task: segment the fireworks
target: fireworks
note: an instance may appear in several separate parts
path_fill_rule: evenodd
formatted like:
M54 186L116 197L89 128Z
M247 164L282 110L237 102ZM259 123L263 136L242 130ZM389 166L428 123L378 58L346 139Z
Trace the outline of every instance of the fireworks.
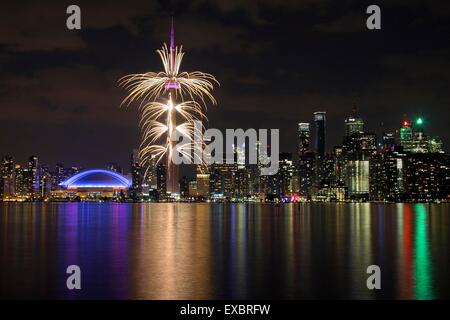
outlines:
M208 101L216 105L216 101L211 92L218 81L210 74L197 71L191 72L179 72L184 53L181 46L177 48L174 44L174 31L172 22L170 48L165 44L157 51L163 63L164 71L127 75L119 80L119 84L129 92L122 104L128 106L139 101L139 109L141 114L140 125L142 136L140 151L141 164L147 168L145 175L147 175L149 161L153 155L159 163L165 156L167 160L167 169L168 191L174 191L178 182L176 170L171 160L174 152L179 152L186 157L193 158L191 153L193 142L193 123L197 120L207 120L205 113ZM175 149L175 138L177 134L183 136L187 142Z

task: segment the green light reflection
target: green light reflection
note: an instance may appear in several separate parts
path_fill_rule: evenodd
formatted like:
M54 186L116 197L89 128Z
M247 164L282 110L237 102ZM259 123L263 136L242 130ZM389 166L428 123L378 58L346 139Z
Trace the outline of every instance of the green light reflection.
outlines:
M415 298L419 300L424 300L433 299L433 294L431 282L431 270L432 268L430 258L427 225L427 212L424 204L417 204L415 207L416 211L415 254Z

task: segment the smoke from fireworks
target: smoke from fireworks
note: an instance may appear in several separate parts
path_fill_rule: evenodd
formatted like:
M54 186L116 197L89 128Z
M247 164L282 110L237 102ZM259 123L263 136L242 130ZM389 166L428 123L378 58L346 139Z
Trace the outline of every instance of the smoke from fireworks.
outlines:
M140 124L142 135L140 150L140 157L143 165L149 162L151 157L155 157L158 163L165 155L168 160L168 166L170 166L173 152L178 152L192 159L193 131L193 123L197 120L207 120L204 112L208 99L212 104L216 104L216 100L211 93L217 81L212 75L198 71L190 72L179 72L184 53L181 47L174 47L173 24L172 27L170 49L165 45L157 51L163 63L164 71L127 75L119 80L119 84L129 92L122 104L129 105L139 101L139 108L141 115ZM174 150L174 140L177 133L185 138L183 141L190 141ZM176 99L181 100L178 104Z

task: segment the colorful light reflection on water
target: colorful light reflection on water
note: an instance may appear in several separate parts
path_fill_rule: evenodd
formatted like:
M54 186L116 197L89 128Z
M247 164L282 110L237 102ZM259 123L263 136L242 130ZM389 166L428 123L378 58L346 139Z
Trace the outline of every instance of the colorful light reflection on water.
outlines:
M0 204L0 298L6 298L109 299L258 299L262 298L291 299L331 298L348 299L423 299L450 298L450 254L450 221L448 204L288 204L279 206L259 204L179 204L52 203L48 204L24 204ZM82 268L82 291L69 291L65 288L66 266L76 264ZM371 264L378 264L382 271L382 291L371 291L366 288L366 267Z

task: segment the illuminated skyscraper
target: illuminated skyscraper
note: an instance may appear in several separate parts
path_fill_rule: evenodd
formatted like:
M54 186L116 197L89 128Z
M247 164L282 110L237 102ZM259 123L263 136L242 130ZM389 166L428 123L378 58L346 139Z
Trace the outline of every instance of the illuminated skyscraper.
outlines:
M405 118L402 122L399 133L399 145L403 147L403 151L406 152L411 152L413 147L413 132L411 124L411 122L409 119Z
M298 148L298 152L299 156L310 150L310 123L298 123L298 144L299 142Z
M382 145L381 150L383 152L394 151L396 143L395 141L395 137L394 133L384 132L386 133L383 133L382 141Z
M166 171L166 167L164 162L160 162L156 167L157 185L158 199L161 200L166 198L167 190L167 186L166 181L167 183Z
M58 163L57 163L55 167L55 171L52 174L52 185L51 190L58 190L61 188L59 184L64 180L65 180L64 173L64 168L62 164Z
M180 180L180 198L182 199L186 199L189 195L189 181L187 177L183 175L181 179Z
M314 119L316 126L316 156L320 158L324 157L325 151L325 145L326 131L326 112L319 111L321 112L315 112L314 115Z
M218 169L213 166L211 166L210 173L210 194L213 195L222 196L224 191L223 188L223 178L221 173Z
M211 176L210 175L211 184L210 188L211 193L222 194L225 198L235 197L235 180L237 169L237 163L215 163L210 166L210 170Z
M234 185L234 194L236 198L241 199L242 199L249 196L250 182L250 176L249 172L246 168L242 168L237 170L235 174Z
M378 154L373 156L370 162L370 199L376 201L400 201L404 200L405 184L405 164L406 154L401 153L387 149Z
M153 191L157 189L157 181L156 164L157 160L155 155L152 155L148 157L144 164L143 168L141 163L142 180L143 178L142 184L143 194L149 194L149 192L153 190ZM180 182L181 184L181 180L180 178Z
M405 185L408 198L413 201L423 201L444 200L448 199L450 192L450 185L449 181L450 173L450 162L449 155L444 153L409 153L406 159Z
M299 123L298 126L298 158L296 174L298 177L298 189L300 194L304 197L310 199L312 194L312 187L314 182L315 168L315 154L310 149L310 123Z
M132 198L137 199L141 196L142 196L142 169L140 164L139 151L136 149L134 149L131 158L131 169L132 179L131 194Z
M370 184L370 162L377 151L377 138L375 134L369 133L353 133L353 134L344 138L343 150L344 164L344 171L343 175L349 194L350 198L357 200L369 200Z
M326 112L314 112L314 120L316 125L315 138L315 149L316 153L315 166L314 186L317 188L319 187L324 175L323 168L323 160L325 155L325 151L326 141L325 143L326 135Z
M287 195L293 192L293 186L292 184L293 180L294 168L292 158L292 153L280 153L279 158L279 169L277 174L278 176L278 194L283 195Z
M197 188L197 196L199 197L206 198L209 196L210 188L210 178L209 174L199 173L198 172L196 176Z
M40 190L39 186L40 184L40 180L38 158L37 156L30 156L28 161L29 179L28 185L29 189L29 191L28 191L30 199L35 200L39 199L40 197Z
M430 137L428 140L428 152L433 153L444 153L442 138L436 136L434 137Z
M9 156L4 156L2 160L1 167L1 180L2 186L1 184L2 199L6 199L14 196L15 191L14 180L14 161L13 157Z
M345 135L348 136L352 135L354 133L360 133L364 132L364 123L363 119L358 116L356 106L354 106L352 111L352 115L348 117L345 121Z
M250 164L246 165L246 167L247 172L248 170L249 178L249 191L250 195L255 196L259 196L260 190L260 177L261 177L260 173L260 169L258 165L259 164Z
M336 184L337 180L337 174L336 170L337 160L336 155L333 153L326 153L323 159L322 164L322 179L321 184L324 183L330 186L334 186Z
M300 155L299 155L297 171L298 173L299 188L299 192L304 198L310 199L312 195L312 189L314 184L315 170L316 169L315 164L315 153L311 151L307 151Z
M28 194L28 185L27 185L29 173L28 168L22 168L21 164L16 164L15 167L15 196L19 198L26 198Z

